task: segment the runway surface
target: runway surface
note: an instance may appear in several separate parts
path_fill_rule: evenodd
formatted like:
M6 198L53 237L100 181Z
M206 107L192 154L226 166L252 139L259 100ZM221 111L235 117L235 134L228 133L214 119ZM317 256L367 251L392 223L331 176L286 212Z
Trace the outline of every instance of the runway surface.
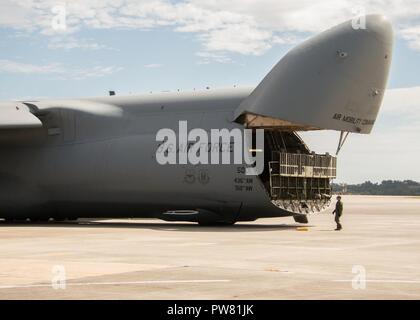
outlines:
M167 223L156 220L108 220L50 224L6 224L0 221L0 299L378 299L420 299L420 198L395 197L344 196L344 231L336 232L331 209L326 213L310 217L310 223L307 227L294 223L292 218L267 219L249 223L241 223L231 227L200 227L194 224Z

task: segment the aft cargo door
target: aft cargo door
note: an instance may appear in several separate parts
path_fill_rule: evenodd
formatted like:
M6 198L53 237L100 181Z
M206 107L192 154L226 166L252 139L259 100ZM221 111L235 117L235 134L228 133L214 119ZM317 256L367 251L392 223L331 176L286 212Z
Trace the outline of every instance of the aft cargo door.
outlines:
M248 127L277 128L284 130L303 130L326 129L358 133L370 133L375 122L383 97L387 82L392 55L393 37L391 24L379 16L367 16L367 30L354 30L350 22L344 23L317 36L303 43L288 53L272 70L246 100L242 102L235 112L235 121L244 124Z

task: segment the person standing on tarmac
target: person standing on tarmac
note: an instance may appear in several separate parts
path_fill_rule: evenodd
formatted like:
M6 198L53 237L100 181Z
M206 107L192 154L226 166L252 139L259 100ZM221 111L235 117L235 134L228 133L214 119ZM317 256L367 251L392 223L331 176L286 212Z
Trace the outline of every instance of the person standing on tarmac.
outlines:
M341 200L341 196L337 196L337 200L336 204L335 209L332 213L334 215L335 213L335 221L337 225L337 227L334 231L338 231L342 230L342 226L340 222L340 219L343 213L343 204Z

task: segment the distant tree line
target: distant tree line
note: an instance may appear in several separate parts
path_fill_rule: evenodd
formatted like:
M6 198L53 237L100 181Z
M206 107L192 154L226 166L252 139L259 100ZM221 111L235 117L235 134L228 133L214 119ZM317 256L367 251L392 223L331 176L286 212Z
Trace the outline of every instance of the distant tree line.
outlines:
M420 183L413 181L409 180L401 181L389 180L385 180L380 183L373 183L369 181L365 182L361 184L332 184L333 191L336 193L348 194L367 195L399 195L416 196L420 196Z

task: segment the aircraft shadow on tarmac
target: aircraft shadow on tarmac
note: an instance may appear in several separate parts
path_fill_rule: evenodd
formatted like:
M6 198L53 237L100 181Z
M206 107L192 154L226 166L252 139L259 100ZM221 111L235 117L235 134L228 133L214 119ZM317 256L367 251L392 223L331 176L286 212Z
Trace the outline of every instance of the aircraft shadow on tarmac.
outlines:
M129 220L126 222L113 222L100 219L102 220L86 220L75 222L66 222L32 223L25 222L13 223L7 223L0 221L0 227L14 227L33 228L37 227L62 228L108 228L147 229L165 231L196 232L250 232L273 231L283 231L296 229L301 227L310 229L314 226L305 226L294 224L249 224L251 223L243 224L239 223L231 226L202 226L192 223L178 223L158 222L154 223L148 222L141 222Z

